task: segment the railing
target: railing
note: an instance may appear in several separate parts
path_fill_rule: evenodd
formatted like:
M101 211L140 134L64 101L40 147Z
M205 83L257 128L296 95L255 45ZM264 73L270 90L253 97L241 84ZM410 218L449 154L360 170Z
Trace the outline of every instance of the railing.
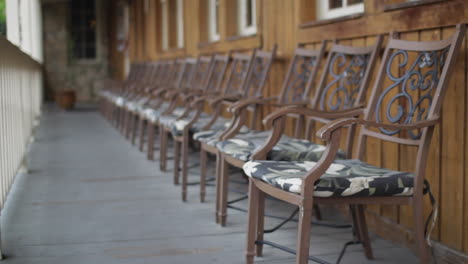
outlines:
M15 176L21 168L25 168L25 156L28 145L31 139L33 129L40 113L42 98L42 89L43 83L42 70L42 66L37 62L3 37L0 37L0 193L0 209L2 209Z

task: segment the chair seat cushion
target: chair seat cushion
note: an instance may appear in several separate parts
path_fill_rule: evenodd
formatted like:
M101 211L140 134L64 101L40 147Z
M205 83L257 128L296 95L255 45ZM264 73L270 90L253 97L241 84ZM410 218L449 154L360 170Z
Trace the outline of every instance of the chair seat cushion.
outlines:
M307 140L297 139L283 135L280 140L267 155L267 160L288 161L318 161L321 157L325 149L325 146L311 142ZM246 134L238 136L234 138L216 143L216 147L223 153L243 161L248 161L255 152L262 147L267 140L271 132L272 131L264 131L260 132L256 131L252 131ZM344 159L345 155L344 151L339 150L336 159Z
M178 107L174 109L171 114L161 116L159 119L159 123L161 126L170 127L170 124L174 122L185 112L185 108L181 107Z
M197 141L199 141L209 145L215 147L218 142L219 142L219 138L224 131L230 126L230 121L226 121L223 127L218 129L214 129L213 126L210 130L206 130L198 132L197 132L193 135L193 139ZM251 131L248 127L244 126L243 125L238 133L241 135L244 134L251 132Z
M114 102L117 106L122 107L125 105L126 99L123 97L119 96L120 97L116 97L114 100Z
M154 123L157 122L162 113L169 107L169 103L163 102L158 108L154 108L148 107L141 109L140 112L144 118L145 118Z
M336 160L314 185L314 196L319 197L346 196L356 196L360 197L371 196L411 196L413 193L414 173L395 171L374 166L358 160ZM317 163L312 161L296 162L266 161L250 161L244 164L243 169L247 176L258 179L271 185L289 192L296 193L301 193L302 179L311 168Z
M183 134L183 131L188 124L193 118L193 115L196 113L188 115L190 116L189 117L179 120L174 121L176 122L171 123L171 130L173 135L175 136L179 136ZM202 128L210 122L213 117L214 116L204 113L202 113L196 121L192 125L190 128L190 132L192 133L196 133L202 130ZM217 119L211 127L212 130L223 130L225 127L226 120L222 118L217 118Z

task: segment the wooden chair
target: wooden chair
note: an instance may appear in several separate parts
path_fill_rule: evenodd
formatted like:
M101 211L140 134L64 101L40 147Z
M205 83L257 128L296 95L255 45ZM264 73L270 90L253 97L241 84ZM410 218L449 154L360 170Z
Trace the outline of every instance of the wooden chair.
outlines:
M117 128L121 128L123 117L123 111L120 110L124 106L126 98L132 93L135 88L135 84L138 83L139 76L142 76L142 68L140 64L136 63L131 66L131 72L128 79L122 83L113 82L114 86L110 94L112 113L112 119L114 124Z
M170 126L171 123L180 118L188 117L192 112L189 106L194 99L196 97L208 92L206 84L212 67L214 57L212 56L201 56L198 58L192 74L183 93L178 93L174 99L172 104L172 108L163 114L158 121L159 128L160 152L160 169L165 172L167 161L168 137L171 133ZM175 184L178 184L178 176L175 180ZM179 111L175 111L177 105Z
M170 106L170 101L167 101L166 94L170 93L172 89L177 89L180 77L183 73L185 61L184 59L179 59L177 60L160 62L156 86L160 87L150 95L148 101L139 109L137 120L138 125L136 130L139 132L139 150L143 151L146 131L148 120L152 118L155 114L163 112Z
M213 119L209 122L198 132L193 135L193 140L201 142L200 155L201 168L200 189L200 200L203 202L205 198L206 182L206 171L208 159L208 153L216 154L215 149L209 143L209 139L218 137L228 127L234 125L233 121L225 122L229 120L224 119L222 123L227 124L222 126L215 126L217 120L222 119L221 114L228 107L245 98L261 98L264 86L276 52L276 44L270 52L254 50L251 55L237 53L233 55L233 61L227 77L226 84L223 91L223 95L210 100L210 105L214 112ZM184 184L182 184L182 195L186 198L187 187L188 167L187 169L188 159L182 159L182 175ZM252 116L256 116L259 110L257 107L248 108ZM199 109L201 109L203 100L193 103ZM253 118L250 127L256 128ZM245 131L248 128L244 127Z
M153 70L148 63L140 63L140 67L141 69L138 75L136 80L130 84L131 85L125 89L127 90L125 94L122 98L123 104L119 105L120 119L119 124L120 122L119 130L123 135L127 137L128 133L128 123L130 119L130 115L129 106L135 103L148 89L151 85L153 76Z
M347 117L359 115L376 59L376 54L380 48L382 38L380 35L373 46L365 47L352 47L335 44L330 48L329 54L318 85L314 92L314 97L308 109L319 110L334 113L341 112L341 116L337 114L337 117ZM220 141L215 144L218 149L217 162L220 170L217 174L221 185L220 192L217 196L219 207L217 213L222 226L226 225L229 174L228 165L240 168L250 159L252 154L264 144L270 136L271 131L253 132L238 136L235 128L222 136ZM273 145L267 155L268 159L277 160L287 160L296 159L312 161L317 161L321 156L324 146L305 140L299 139L302 131L304 116L291 113L296 119L296 131L294 139L283 135L273 151ZM294 74L293 69L302 68L302 61L297 59L302 57L307 53L301 49L296 55L296 59L291 61L290 70L286 76L281 95L274 105L280 106L297 105L297 98L284 96L297 93L289 83L296 83L302 78L300 74ZM242 112L251 103L269 105L272 101L246 101L245 103L236 105L231 108L239 119L243 119ZM314 74L310 74L308 80L301 89L306 92L301 93L300 102L306 101L309 97L309 93L312 89ZM346 142L347 149L339 153L338 158L345 158L352 150L352 142ZM325 43L320 51L309 50L309 57L313 55L316 59L321 59ZM309 129L306 130L305 138L309 138ZM310 69L316 73L318 66ZM325 118L321 122L326 122L330 120ZM238 126L245 121L239 120ZM351 135L353 130L348 130ZM309 121L307 127L311 126Z
M193 74L197 61L195 58L188 58L175 61L172 65L172 76L168 76L169 86L157 93L155 97L161 97L158 109L147 109L151 111L145 111L145 118L147 122L147 158L152 161L154 157L154 144L155 134L159 119L164 113L170 113L174 111L179 112L183 112L183 109L174 109L178 106L174 101L176 100L179 93L186 92L189 83Z
M148 63L147 68L148 68L147 73L148 76L143 76L146 80L140 91L136 94L134 96L130 101L126 103L125 107L127 114L125 124L125 137L131 140L131 143L134 144L135 136L135 128L138 121L139 114L143 109L144 105L150 100L153 93L162 88L158 85L159 83L159 79L162 68L160 63L156 62L157 63Z
M388 42L373 90L363 118L344 118L333 121L318 130L317 137L327 142L325 151L319 162L280 162L264 161L265 154L274 142L278 141L277 133L284 129L284 116L293 113L301 114L316 119L333 118L337 115L314 110L302 108L284 108L268 116L264 122L273 126L272 136L265 146L253 155L253 160L244 164L244 172L250 177L249 192L249 209L246 263L253 263L254 255L261 256L263 243L264 201L266 194L295 205L300 209L297 243L296 263L307 263L309 256L309 247L311 212L314 203L346 204L356 208L354 220L358 238L364 243L366 257L373 258L370 243L366 243L367 231L364 212L364 204L374 204L413 205L415 238L421 263L429 263L430 257L425 238L425 226L423 216L423 193L429 190L424 178L429 147L435 125L440 122L440 112L443 99L454 63L465 32L465 25L458 25L453 37L441 41L423 42L399 40L391 37ZM403 145L414 146L418 148L414 172L398 172L370 165L362 161L365 153L366 143L368 137ZM360 128L355 159L338 161L334 159L339 147L342 127L359 124Z
M192 99L192 102L201 102L189 105L188 107L189 115L185 117L178 117L167 127L164 128L171 133L174 141L174 183L179 184L180 157L182 154L182 160L187 162L183 164L183 170L187 170L189 142L191 141L191 135L195 132L203 128L213 120L213 115L204 114L203 109L204 103L212 99L221 95L222 85L227 68L231 58L231 54L230 52L226 55L214 55L210 70L209 68L207 79L204 85L206 86L203 94L196 96ZM183 178L184 180L182 184L183 186L187 186L186 178ZM222 119L218 119L218 124L222 125ZM185 202L186 198L183 193L183 199ZM220 114L219 112L215 112L214 115Z

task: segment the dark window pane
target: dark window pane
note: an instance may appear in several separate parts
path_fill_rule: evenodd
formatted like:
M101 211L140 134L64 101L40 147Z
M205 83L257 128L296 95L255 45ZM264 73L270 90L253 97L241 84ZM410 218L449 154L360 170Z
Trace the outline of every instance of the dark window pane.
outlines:
M95 58L96 56L96 50L94 45L91 47L87 47L86 50L86 58Z
M71 50L75 58L96 58L96 25L95 8L95 4L93 0L72 0L70 5L70 9L71 15L70 14L71 24L70 22L71 30Z
M339 8L343 7L343 0L328 0L329 4L329 9Z
M216 0L215 7L215 30L214 30L216 34L219 34L218 24L219 8L219 2L220 1Z
M252 26L253 21L252 16L252 12L253 12L252 8L253 0L246 0L247 4L246 2L246 26Z

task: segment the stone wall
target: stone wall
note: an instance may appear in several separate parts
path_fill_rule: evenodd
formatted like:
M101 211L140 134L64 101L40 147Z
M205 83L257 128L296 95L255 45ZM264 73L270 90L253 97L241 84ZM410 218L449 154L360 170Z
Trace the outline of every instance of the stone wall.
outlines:
M44 65L46 84L46 99L52 100L56 91L63 89L72 89L76 91L78 101L93 101L97 98L97 93L104 83L104 81L108 76L108 56L107 43L108 39L107 28L107 13L106 15L107 4L107 0L97 0L97 6L96 12L97 16L97 59L90 61L86 61L74 59L70 55L69 42L69 10L68 1L63 1L45 2L42 7L43 16L44 48ZM71 75L75 76L72 78L68 77Z

